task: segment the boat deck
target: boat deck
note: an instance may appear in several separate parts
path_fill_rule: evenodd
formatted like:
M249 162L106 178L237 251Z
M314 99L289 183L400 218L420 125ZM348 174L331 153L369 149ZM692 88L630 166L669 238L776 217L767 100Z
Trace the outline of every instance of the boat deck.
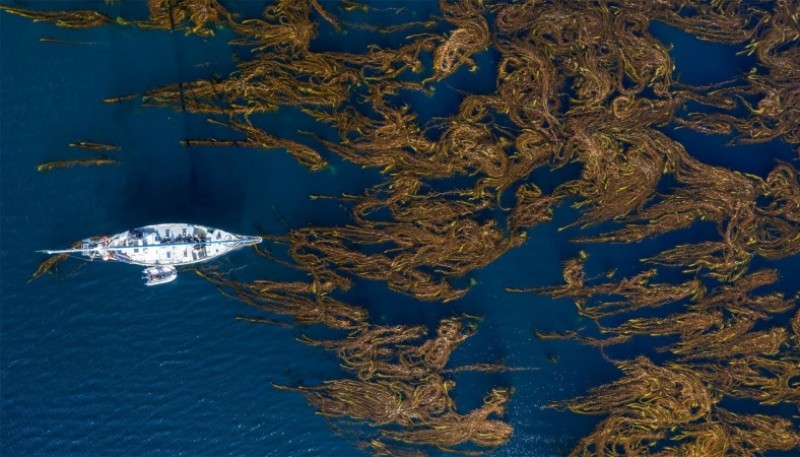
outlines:
M108 259L141 265L184 265L204 261L224 254L242 246L253 244L262 241L257 237L244 237L217 229L191 224L159 224L139 228L115 235L107 239L102 240L100 250L107 249L105 254Z

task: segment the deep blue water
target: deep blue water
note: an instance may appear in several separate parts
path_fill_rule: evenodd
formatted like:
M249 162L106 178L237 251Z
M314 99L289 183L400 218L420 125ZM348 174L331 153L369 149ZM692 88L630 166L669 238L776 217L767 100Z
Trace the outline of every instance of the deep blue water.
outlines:
M215 40L119 27L71 32L2 13L0 17L0 199L1 203L0 316L0 455L356 455L353 444L335 435L299 394L277 391L269 384L311 384L343 376L333 356L293 340L305 330L260 326L234 321L236 314L254 314L246 305L223 295L201 278L185 272L171 285L145 289L135 266L67 261L60 275L25 283L42 259L34 250L61 247L88 235L118 232L146 224L170 221L196 222L240 233L257 233L256 225L280 234L290 227L342 223L345 216L335 204L309 201L309 194L357 193L380 178L328 155L332 168L311 174L283 152L230 149L185 149L177 143L184 138L228 137L199 116L139 106L137 102L102 104L102 98L138 93L159 85L230 72L233 67L228 31L220 30ZM511 442L497 451L497 455L562 455L593 427L596 419L541 408L550 401L575 396L618 375L594 350L571 343L537 341L530 329L573 329L580 325L570 302L504 292L504 287L527 287L560 282L560 263L584 248L566 241L575 231L557 232L557 226L570 220L570 210L562 209L556 222L531 231L528 243L472 276L479 283L464 300L446 304L421 303L389 292L381 284L360 284L349 298L368 309L377 321L433 324L441 317L463 312L485 316L477 335L455 353L453 364L503 360L509 365L539 368L515 373L458 375L455 397L463 410L475 407L492 385L512 385L515 389L507 417L516 429ZM666 27L655 31L674 43L679 74L692 84L727 78L750 65L724 47L695 41ZM689 151L708 161L765 175L777 157L790 158L789 148L776 144L722 150L725 140L680 132ZM35 172L37 163L89 154L66 146L74 140L119 144L121 166ZM642 251L663 247L656 241L637 247L593 247L593 259L600 268L618 268L621 275L637 272ZM269 132L307 142L296 130L320 129L296 111L286 109L259 120ZM228 257L221 268L246 267L244 275L286 279L291 274L245 250ZM462 71L447 82L474 90L493 82L492 55L480 56L481 70L474 74ZM458 94L441 85L434 100L411 100L424 118L439 114L458 103ZM356 32L342 39L324 28L316 47L362 48L364 38ZM720 50L714 68L697 67L710 48ZM71 45L38 42L43 36L84 43ZM122 13L132 16L144 6L124 2ZM785 272L797 272L797 258L782 262ZM64 2L35 2L40 9L63 6ZM257 15L253 2L239 1L238 5ZM547 362L547 352L559 354L558 365Z

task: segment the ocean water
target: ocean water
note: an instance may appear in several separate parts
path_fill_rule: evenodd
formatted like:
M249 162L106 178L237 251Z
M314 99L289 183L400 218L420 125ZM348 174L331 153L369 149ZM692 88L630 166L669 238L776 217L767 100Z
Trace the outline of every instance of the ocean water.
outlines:
M221 294L210 283L186 271L168 286L144 288L137 266L65 261L60 274L26 283L43 257L34 250L63 247L88 235L114 233L154 222L185 221L220 227L236 233L285 232L288 227L345 223L345 215L335 203L309 200L311 194L355 193L378 181L380 176L327 155L331 168L311 174L283 152L236 149L182 148L180 139L230 136L198 116L164 109L142 108L136 101L104 105L101 99L136 93L164 84L227 73L234 67L229 31L222 29L213 40L119 26L74 32L0 13L0 322L0 455L355 455L353 444L333 433L300 394L278 391L270 384L307 385L344 376L334 356L294 341L297 336L316 329L269 327L235 321L234 316L254 314L245 304ZM454 354L453 364L498 361L532 370L498 374L458 374L456 400L465 411L476 406L493 385L514 386L507 418L515 428L513 439L495 455L563 455L594 426L597 419L543 408L549 401L574 397L619 375L595 350L569 342L536 341L532 328L568 330L582 325L569 301L504 292L504 288L541 286L560 282L560 263L587 247L567 242L576 231L556 231L575 214L562 207L554 222L530 231L527 244L470 276L478 283L464 299L449 304L423 303L390 292L381 284L360 282L348 299L368 309L377 322L434 323L442 317L463 312L485 316L478 333ZM665 26L654 26L654 33L671 43L681 81L700 84L721 80L746 71L753 63L730 47L701 42ZM724 149L725 139L672 131L691 152L707 162L765 175L777 159L791 160L791 149L779 143ZM92 154L66 146L75 140L118 144L120 165L37 172L37 163ZM640 271L639 258L675 240L657 240L632 247L591 247L592 257L599 269L618 268L620 276ZM249 277L286 278L292 274L244 249L226 258L220 267ZM288 109L257 119L261 126L277 135L304 141L297 130L327 131L294 110ZM488 52L478 57L479 72L460 71L446 83L474 91L492 87L494 56ZM424 118L444 114L458 103L459 94L442 83L433 98L419 97L409 101ZM359 50L368 38L355 32L342 37L323 27L314 47ZM106 7L93 2L36 2L24 3L39 8ZM797 257L779 263L785 278L799 277ZM552 188L564 175L546 172L536 176L543 188ZM145 15L140 2L123 2L121 15ZM260 2L238 1L232 7L256 15ZM68 40L73 44L38 42L42 36ZM547 353L559 354L558 364L549 363ZM784 281L787 292L797 291L793 281ZM417 2L417 11L431 7L427 2ZM704 236L702 228L685 239Z

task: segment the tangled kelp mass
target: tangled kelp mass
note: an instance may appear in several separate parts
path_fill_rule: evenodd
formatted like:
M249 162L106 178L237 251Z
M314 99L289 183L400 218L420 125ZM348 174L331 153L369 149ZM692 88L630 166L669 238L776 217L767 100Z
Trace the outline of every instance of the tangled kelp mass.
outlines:
M597 325L558 332L537 329L539 338L576 340L597 347L620 371L620 378L579 398L558 400L552 405L582 414L605 414L593 432L578 442L573 454L746 455L800 447L797 423L768 407L798 405L800 368L798 299L777 292L779 271L751 266L800 254L800 183L793 163L777 160L763 177L702 162L669 134L673 127L732 137L731 145L778 141L800 150L800 2L606 1L531 2L439 1L436 18L382 27L350 20L350 13L371 14L369 4L277 0L268 4L259 18L240 18L222 1L149 1L149 20L130 21L90 12L39 12L3 7L7 12L68 27L92 27L109 23L211 36L215 27L229 27L237 36L231 43L250 52L230 75L143 89L141 95L107 99L111 104L140 99L142 104L206 115L240 139L186 139L185 146L247 147L285 150L311 171L324 170L331 155L383 173L383 182L358 194L335 197L350 212L350 225L290 228L287 234L266 237L287 249L284 259L262 251L266 258L307 273L307 281L238 281L218 272L202 271L201 275L267 315L244 320L285 325L320 325L345 335L338 339L301 338L301 342L331 350L351 376L314 386L279 386L302 394L345 435L377 454L401 454L434 446L448 450L491 449L508 441L513 426L501 420L512 389L497 386L473 412L459 412L451 395L456 368L447 368L451 353L477 330L477 320L466 315L442 320L432 338L424 326L375 324L363 308L347 302L347 292L358 280L381 281L392 290L421 301L452 302L470 292L465 277L527 241L528 229L550 222L557 207L569 204L578 214L567 226L587 251L598 243L637 243L707 223L717 228L712 239L682 242L643 259L646 269L622 279L601 282L586 273L592 257L585 253L563 264L564 284L527 290L575 301L577 312ZM753 67L732 79L698 87L680 82L668 47L651 33L656 22L680 29L702 40L733 45L753 59ZM410 93L433 94L463 69L477 71L481 55L495 59L495 86L479 93L463 92L456 113L426 122L404 98ZM336 139L308 135L307 145L267 133L255 117L291 106L338 133ZM393 46L373 44L361 52L321 50L312 45L322 23L342 33L350 28L403 37ZM608 355L634 337L669 337L656 352L617 360ZM548 191L534 178L535 170L565 168L579 169ZM728 402L743 399L753 401L764 411L733 412ZM507 368L500 364L476 363L463 368L490 371Z

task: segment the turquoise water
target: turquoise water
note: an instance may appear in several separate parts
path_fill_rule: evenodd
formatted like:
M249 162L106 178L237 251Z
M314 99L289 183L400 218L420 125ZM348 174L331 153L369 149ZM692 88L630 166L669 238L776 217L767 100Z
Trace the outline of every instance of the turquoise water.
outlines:
M310 174L284 152L180 147L180 139L228 136L198 116L162 109L142 108L135 102L103 105L102 98L138 93L159 85L227 73L234 67L226 29L210 40L168 33L117 27L71 32L2 13L0 17L0 184L2 236L0 334L0 455L356 455L353 444L334 434L299 394L276 391L270 384L313 384L343 376L334 356L294 341L305 330L260 326L234 321L236 315L253 313L245 304L226 297L201 278L186 272L168 286L144 288L137 266L67 261L60 275L25 283L42 259L34 250L63 247L88 235L113 233L156 222L184 221L216 226L236 233L285 232L288 227L344 223L345 214L331 202L308 200L311 194L357 193L380 177L327 155L332 169ZM476 406L492 385L515 387L507 418L515 428L514 437L496 455L562 455L593 427L596 419L541 408L551 400L572 397L619 374L593 350L573 343L536 341L530 329L573 329L581 325L570 302L504 292L504 287L527 287L560 282L560 264L585 247L568 243L574 231L556 232L573 214L567 209L560 209L555 223L531 230L528 243L472 276L478 284L463 300L446 304L421 303L389 292L381 284L359 284L348 299L369 309L379 322L435 323L439 318L463 312L485 316L477 335L456 352L452 365L498 360L534 370L500 374L459 374L455 400L464 411ZM687 82L703 83L728 77L750 66L730 48L695 41L666 27L654 31L675 44L678 71ZM722 150L724 139L681 133L686 148L706 161L765 175L777 158L791 158L789 147L773 144ZM112 143L122 147L119 166L35 172L37 163L89 154L66 146L73 141ZM618 268L622 276L640 270L638 259L675 242L671 238L632 247L606 246L591 249L598 269ZM284 110L259 120L265 129L280 136L303 140L296 130L326 131L294 110ZM245 250L225 258L222 269L244 268L245 275L283 279L291 274ZM435 99L418 98L412 101L423 117L444 114L458 102L458 93L440 85ZM480 72L456 74L447 84L478 90L493 81L491 53L479 57ZM361 48L365 37L355 33L342 38L323 28L317 47ZM560 174L537 173L543 188L553 188ZM780 262L785 275L799 272L796 258ZM55 37L81 44L39 43L40 37ZM710 51L717 57L712 68L701 64ZM256 15L255 1L237 3ZM37 8L58 7L64 3L36 2ZM550 352L560 355L557 365L547 361ZM122 6L133 15L137 4Z

